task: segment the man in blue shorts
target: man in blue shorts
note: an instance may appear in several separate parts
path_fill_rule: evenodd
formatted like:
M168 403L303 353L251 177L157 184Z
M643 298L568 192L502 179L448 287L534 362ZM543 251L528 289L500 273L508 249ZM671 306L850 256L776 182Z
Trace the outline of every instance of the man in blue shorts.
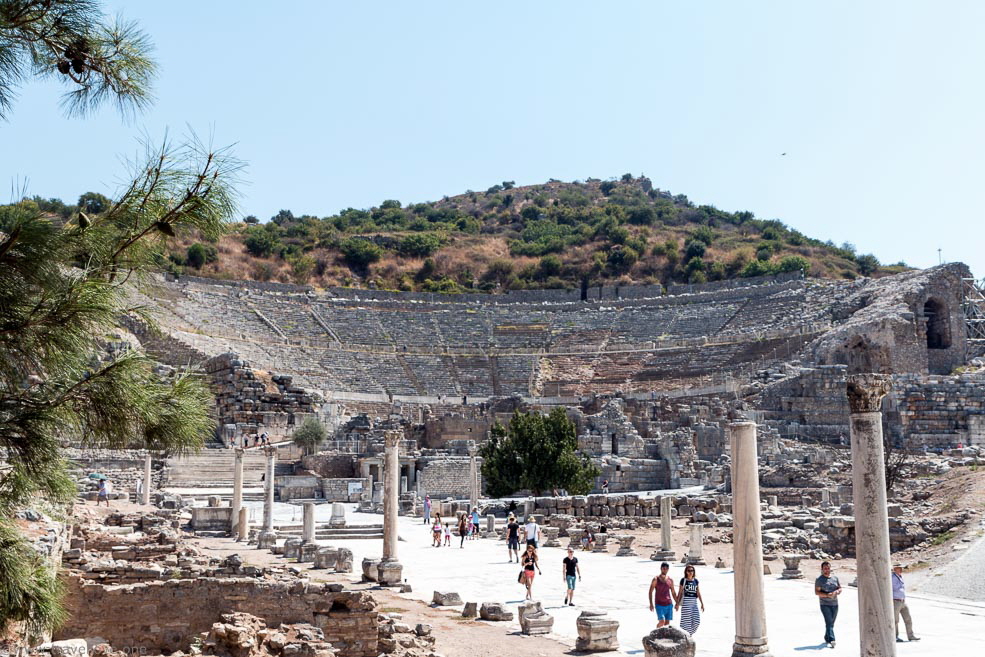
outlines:
M673 619L674 602L677 598L673 581L669 576L669 563L663 562L660 567L660 574L652 579L648 594L649 607L650 611L656 610L658 621L657 628L663 627L670 624Z

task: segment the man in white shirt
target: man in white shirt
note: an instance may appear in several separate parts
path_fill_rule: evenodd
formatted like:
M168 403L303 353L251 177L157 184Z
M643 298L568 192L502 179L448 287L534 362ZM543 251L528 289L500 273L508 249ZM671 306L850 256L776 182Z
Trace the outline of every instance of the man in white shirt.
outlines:
M540 529L533 516L532 515L527 517L527 522L524 527L526 542L527 545L533 545L535 549L538 547Z

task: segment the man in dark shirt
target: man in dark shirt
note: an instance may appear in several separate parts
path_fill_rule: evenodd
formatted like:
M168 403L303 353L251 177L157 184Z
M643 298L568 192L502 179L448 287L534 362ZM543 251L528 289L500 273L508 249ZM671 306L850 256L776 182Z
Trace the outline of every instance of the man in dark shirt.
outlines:
M510 558L510 562L513 562L513 558L515 555L517 563L519 563L519 555L518 551L519 539L519 532L520 526L517 522L514 516L510 515L507 528L508 553Z
M835 648L834 624L838 613L838 597L843 590L837 577L831 575L831 565L827 560L821 563L821 575L815 579L815 594L819 597L820 607L825 624L825 633L824 640L828 647Z
M562 570L567 589L565 599L563 604L574 606L573 599L576 583L576 579L581 580L580 570L577 557L574 556L574 551L570 546L567 550L567 555L563 560Z

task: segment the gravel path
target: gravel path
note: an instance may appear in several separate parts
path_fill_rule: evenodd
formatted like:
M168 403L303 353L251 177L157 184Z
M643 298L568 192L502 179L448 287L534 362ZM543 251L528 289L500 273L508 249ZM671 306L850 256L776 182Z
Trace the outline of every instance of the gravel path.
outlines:
M958 558L944 565L932 567L926 570L907 575L908 590L923 593L985 602L985 536L982 531L985 527L985 520L983 520L979 532L979 537L970 544L960 543L968 546Z

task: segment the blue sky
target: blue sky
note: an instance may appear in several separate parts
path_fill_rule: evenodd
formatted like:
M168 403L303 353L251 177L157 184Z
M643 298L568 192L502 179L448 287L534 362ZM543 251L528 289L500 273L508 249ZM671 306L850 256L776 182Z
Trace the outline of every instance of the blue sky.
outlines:
M395 198L405 202L431 200L511 179L522 184L645 173L657 187L688 195L693 201L781 220L813 237L851 243L885 261L930 267L942 258L968 262L977 276L985 276L981 211L985 203L984 41L985 3L977 2L457 2L251 2L170 0L166 3L108 1L108 11L140 22L155 44L160 69L153 108L126 125L110 106L86 119L66 119L58 108L58 88L41 82L25 85L6 123L0 123L0 180L8 189L72 200L88 189L112 195L126 171L120 161L137 153L140 136L180 135L189 127L221 144L236 144L235 153L247 162L242 211L267 219L281 208L322 216Z

